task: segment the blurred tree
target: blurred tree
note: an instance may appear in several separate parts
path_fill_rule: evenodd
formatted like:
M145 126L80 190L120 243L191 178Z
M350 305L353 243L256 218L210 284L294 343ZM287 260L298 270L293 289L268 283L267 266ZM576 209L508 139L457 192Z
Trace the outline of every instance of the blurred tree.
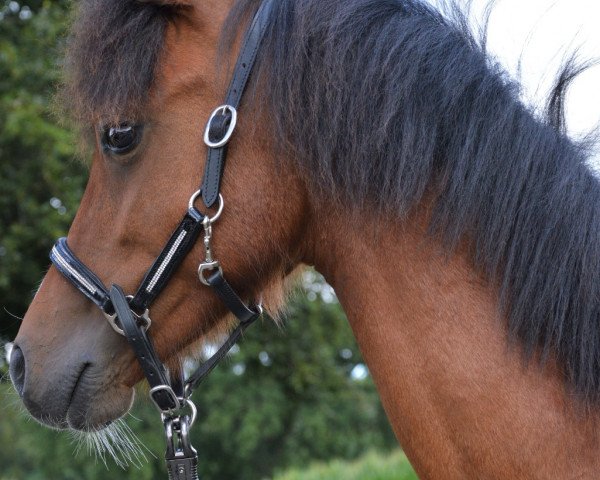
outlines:
M50 102L59 79L60 68L57 61L69 13L67 1L29 1L26 7L15 0L0 2L0 337L11 339L18 331L19 321L13 316L22 316L49 262L47 256L55 238L65 233L77 208L84 184L85 173L83 166L73 161L76 142L69 128L59 126L51 114Z

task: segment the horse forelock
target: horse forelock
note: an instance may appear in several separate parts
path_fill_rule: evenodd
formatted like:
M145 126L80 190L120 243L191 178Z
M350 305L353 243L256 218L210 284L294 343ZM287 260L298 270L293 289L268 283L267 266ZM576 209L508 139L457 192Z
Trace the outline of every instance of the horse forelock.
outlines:
M172 7L136 0L82 0L78 5L75 19L68 42L65 66L66 75L62 98L71 111L76 120L88 126L92 122L114 122L144 118L150 89L153 83L159 58L164 44L164 33L169 17L173 11Z

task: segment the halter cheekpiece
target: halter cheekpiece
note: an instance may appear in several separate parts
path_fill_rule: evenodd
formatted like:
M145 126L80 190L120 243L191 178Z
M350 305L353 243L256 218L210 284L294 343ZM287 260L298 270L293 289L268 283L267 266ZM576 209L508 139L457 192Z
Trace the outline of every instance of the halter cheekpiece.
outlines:
M169 478L173 480L197 480L197 453L190 443L189 432L196 418L196 408L190 398L191 394L238 340L241 335L262 313L261 305L246 305L226 280L219 262L213 258L211 243L213 226L223 212L224 202L220 189L228 145L236 126L239 106L269 21L274 0L263 0L246 33L223 105L215 109L208 121L203 140L209 149L201 188L191 196L186 214L146 274L136 293L127 296L117 284L108 289L93 271L81 262L69 247L66 238L58 239L50 254L52 263L79 291L100 308L113 329L125 337L132 348L150 385L150 397L161 413L167 441L166 459ZM197 272L201 283L210 287L237 318L239 323L219 350L186 379L172 378L156 352L150 336L151 324L149 310L152 303L162 291L195 244L202 232L205 257ZM194 206L200 195L206 208L217 206L217 213L212 217L203 214Z

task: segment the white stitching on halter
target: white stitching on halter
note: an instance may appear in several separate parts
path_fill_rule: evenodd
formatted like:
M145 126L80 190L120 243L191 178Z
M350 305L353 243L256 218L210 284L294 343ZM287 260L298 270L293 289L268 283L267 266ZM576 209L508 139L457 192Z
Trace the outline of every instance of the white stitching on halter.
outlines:
M92 294L96 294L98 291L98 289L81 275L78 271L71 266L68 262L61 254L55 245L52 250L54 256L60 265L85 288Z
M146 292L151 293L153 289L157 284L165 269L178 249L181 243L187 234L187 231L182 231L179 235L158 269L150 282L146 288Z

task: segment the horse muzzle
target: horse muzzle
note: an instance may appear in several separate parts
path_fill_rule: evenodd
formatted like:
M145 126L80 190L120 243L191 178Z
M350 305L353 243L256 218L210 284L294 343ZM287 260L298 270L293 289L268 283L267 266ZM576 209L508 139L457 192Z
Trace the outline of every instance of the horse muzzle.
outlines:
M10 376L16 390L30 414L41 423L53 428L86 431L93 431L101 429L126 413L132 405L134 394L134 389L121 383L115 382L111 370L105 365L106 357L94 357L94 345L89 352L82 353L64 346L50 356L48 348L28 348L28 338L19 336L14 345L10 358Z

